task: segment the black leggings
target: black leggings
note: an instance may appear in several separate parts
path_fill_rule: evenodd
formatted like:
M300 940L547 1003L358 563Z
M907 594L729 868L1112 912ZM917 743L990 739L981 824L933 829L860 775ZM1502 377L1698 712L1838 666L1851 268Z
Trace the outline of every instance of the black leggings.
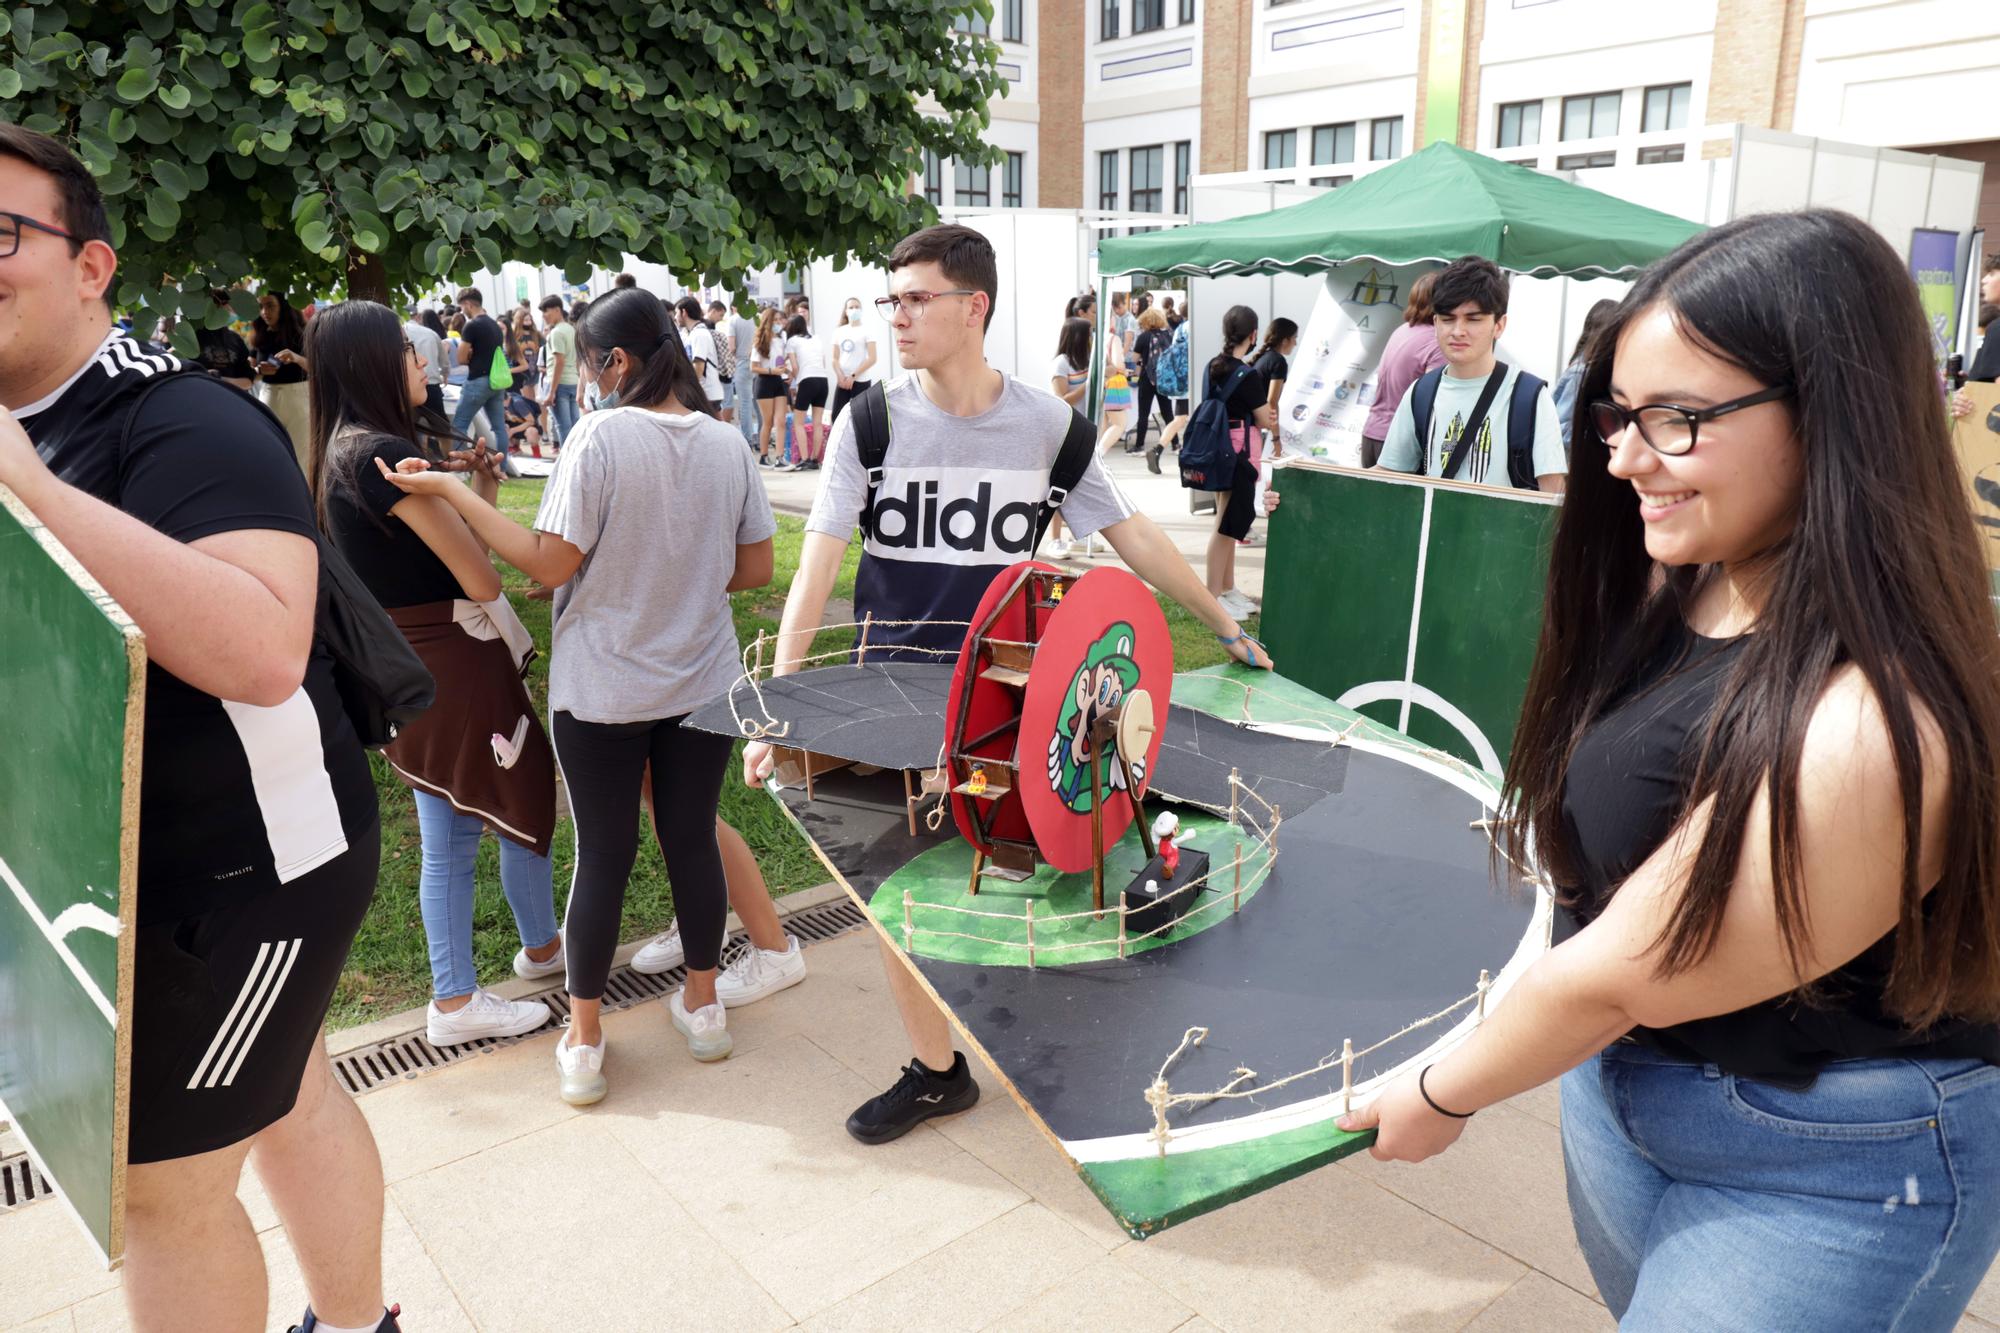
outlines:
M580 721L559 710L553 716L552 737L576 829L576 862L565 919L568 993L575 999L596 1000L602 996L618 943L626 889L637 853L642 776L650 759L657 833L690 971L717 968L726 927L727 891L715 829L721 786L731 750L730 738L683 728L681 716L652 722L602 724Z
M856 379L850 388L836 388L829 414L829 423L838 420L846 405L870 387L871 382Z
M1137 383L1137 402L1136 447L1143 452L1146 444L1146 436L1155 404L1159 405L1162 414L1170 423L1173 399L1159 392L1151 382L1142 376Z

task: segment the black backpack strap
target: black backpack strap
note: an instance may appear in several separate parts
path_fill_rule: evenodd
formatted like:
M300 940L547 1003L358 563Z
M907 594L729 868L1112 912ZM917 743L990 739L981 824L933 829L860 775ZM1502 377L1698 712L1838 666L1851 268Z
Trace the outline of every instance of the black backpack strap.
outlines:
M1517 489L1540 490L1535 471L1533 453L1539 398L1544 382L1524 370L1518 377L1511 395L1508 415L1510 480Z
M883 478L883 467L890 436L890 424L885 381L877 380L861 393L848 401L844 410L850 418L858 456L865 475L865 491L858 526L864 540L873 536L874 511L877 493Z
M1411 406L1418 453L1416 475L1427 475L1427 449L1435 401L1442 379L1443 367L1429 370L1415 382L1411 392Z
M1442 479L1450 479L1477 438L1499 389L1510 369L1505 363L1497 363L1475 404L1472 414L1465 423L1458 441L1454 446L1440 474ZM1420 452L1427 447L1427 438L1419 441Z
M1050 474L1048 494L1037 507L1031 553L1037 548L1048 526L1072 490L1081 482L1095 455L1096 430L1088 419L1073 408L1064 440Z

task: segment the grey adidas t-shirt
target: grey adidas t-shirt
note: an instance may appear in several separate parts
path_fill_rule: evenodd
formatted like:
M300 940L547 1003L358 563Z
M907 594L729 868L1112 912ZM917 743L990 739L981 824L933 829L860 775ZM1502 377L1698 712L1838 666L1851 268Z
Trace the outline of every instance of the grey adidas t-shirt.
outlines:
M725 692L742 670L726 589L735 567L737 547L770 538L776 527L755 462L736 429L702 413L674 414L621 406L587 413L564 444L534 524L585 551L581 568L556 595L549 696L550 708L593 723L619 723L674 718Z

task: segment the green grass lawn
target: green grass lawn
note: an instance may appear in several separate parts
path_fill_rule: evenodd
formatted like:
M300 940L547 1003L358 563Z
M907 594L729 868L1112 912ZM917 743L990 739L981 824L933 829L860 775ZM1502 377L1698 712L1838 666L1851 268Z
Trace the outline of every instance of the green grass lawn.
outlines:
M382 816L382 861L376 899L357 937L328 1019L331 1026L346 1027L423 1003L429 996L428 948L418 906L420 845L413 799L379 758L373 760ZM774 896L822 883L826 875L801 837L766 794L743 786L733 763L720 802L723 817L742 833L757 856ZM497 844L489 837L480 848L474 916L474 955L483 985L511 976L511 960L520 943L498 881ZM802 520L781 514L775 541L775 573L772 585L731 595L732 614L739 640L748 644L761 629L775 635L786 592L797 568L803 536ZM659 849L644 837L623 908L623 937L629 940L662 930L674 914ZM506 593L541 648L528 679L538 712L545 717L551 603L526 598L532 583L517 571L501 566ZM1173 603L1163 603L1174 640L1176 670L1191 670L1227 659L1207 628ZM553 852L557 918L563 914L574 858L573 829L566 819L558 822ZM533 521L544 483L536 478L503 483L501 507L524 525ZM850 547L834 596L851 601L859 544ZM853 632L825 631L814 644L816 653L851 647Z

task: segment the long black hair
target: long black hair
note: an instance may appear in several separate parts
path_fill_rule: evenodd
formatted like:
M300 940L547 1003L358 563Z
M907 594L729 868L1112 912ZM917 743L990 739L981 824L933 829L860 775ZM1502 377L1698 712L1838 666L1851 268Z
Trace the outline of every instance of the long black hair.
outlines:
M1277 349L1297 335L1299 330L1296 322L1286 317L1275 317L1267 328L1262 344L1253 360Z
M1094 332L1092 322L1082 317L1073 316L1066 319L1059 334L1057 353L1067 359L1074 372L1088 371L1091 346Z
M591 303L576 327L579 360L598 372L613 349L623 349L635 365L617 389L621 404L656 408L672 399L688 410L713 415L701 383L688 358L677 329L668 321L667 308L656 298L634 287L617 289Z
M1592 352L1593 342L1601 333L1619 307L1620 302L1606 298L1596 302L1587 313L1570 360L1570 364L1585 360Z
M275 322L266 321L261 313L252 322L252 331L260 356L269 359L278 350L300 350L303 346L305 334L305 322L283 293L269 292L279 306Z
M1715 803L1679 901L1652 952L1661 975L1682 973L1707 957L1720 933L1753 804L1767 791L1776 925L1796 968L1810 952L1800 842L1799 778L1806 728L1832 674L1851 662L1874 693L1893 748L1904 820L1900 912L1886 997L1889 1008L1914 1030L1947 1015L1989 1021L2000 1016L2000 658L1984 553L1967 503L1917 293L1902 262L1878 233L1850 214L1818 209L1743 218L1696 236L1643 274L1591 345L1578 404L1608 396L1620 334L1651 310L1668 310L1689 342L1769 386L1785 385L1802 468L1794 527L1763 559L1765 600L1698 742L1684 809ZM1518 816L1507 823L1507 852L1520 859L1531 843L1565 890L1582 883L1562 815L1565 774L1578 740L1660 648L1710 572L1690 565L1661 569L1647 554L1635 490L1612 474L1589 410L1578 410L1572 428L1571 472L1553 543L1541 635L1505 779ZM1939 723L1950 769L1941 877L1926 899L1917 877L1923 777L1913 699Z
M326 498L335 487L353 495L356 491L356 468L370 451L369 436L389 435L408 442L433 462L443 459L437 441L456 439L449 423L426 407L409 403L407 388L407 336L395 311L370 300L349 300L325 308L306 326L304 354L314 369L308 380L309 424L308 480L321 530L328 528Z
M1210 362L1207 369L1208 377L1219 385L1233 372L1238 363L1233 350L1244 342L1254 339L1259 326L1259 318L1254 309L1243 305L1231 306L1225 313L1222 322L1223 343L1221 352Z

